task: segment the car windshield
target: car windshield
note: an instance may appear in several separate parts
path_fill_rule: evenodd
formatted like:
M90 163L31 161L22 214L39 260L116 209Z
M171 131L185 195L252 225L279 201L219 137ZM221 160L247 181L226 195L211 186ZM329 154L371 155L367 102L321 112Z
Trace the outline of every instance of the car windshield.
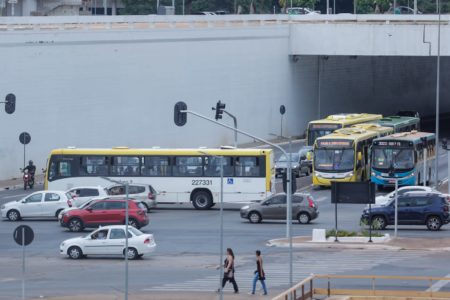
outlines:
M329 149L321 148L315 150L314 157L314 166L316 170L321 171L349 171L353 170L354 166L354 150L349 148L347 149Z
M389 170L391 167L395 170L410 170L414 168L414 152L410 149L402 149L380 148L375 148L372 155L372 165L374 169Z
M291 153L291 162L297 162L299 159L299 154L297 153ZM282 154L279 159L278 161L281 162L286 162L290 159L284 154Z

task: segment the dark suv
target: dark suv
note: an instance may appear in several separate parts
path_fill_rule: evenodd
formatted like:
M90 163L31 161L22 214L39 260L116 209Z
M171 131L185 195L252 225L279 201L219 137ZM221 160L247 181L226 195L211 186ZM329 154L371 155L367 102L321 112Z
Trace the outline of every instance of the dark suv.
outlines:
M69 228L70 231L81 231L87 227L95 227L109 225L125 224L126 214L126 202L128 202L128 206L129 220L128 224L138 229L149 224L149 219L145 208L142 203L137 203L131 199L127 200L107 199L103 199L101 200L97 200L83 208L70 210L63 213L60 220L61 226Z
M398 197L398 225L426 225L429 230L436 231L440 229L443 224L448 224L450 220L449 213L449 205L446 199L442 194L421 192L413 192L409 193L406 193ZM394 225L395 219L395 198L385 204L373 206L371 210L371 217L368 208L364 209L361 219L363 222L367 223L370 217L372 220L373 228L378 229L383 229L388 225Z

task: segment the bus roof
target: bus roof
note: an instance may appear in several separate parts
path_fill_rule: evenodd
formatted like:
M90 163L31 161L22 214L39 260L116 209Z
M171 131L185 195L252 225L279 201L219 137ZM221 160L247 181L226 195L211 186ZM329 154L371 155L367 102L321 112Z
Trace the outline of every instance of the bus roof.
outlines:
M69 147L65 148L55 149L51 151L51 155L197 155L201 156L203 155L207 156L208 154L213 155L244 155L242 156L251 155L263 155L271 153L272 149L231 149L227 148L223 149L217 148L194 148L184 149L178 148L174 149L154 148L131 148L125 147L103 148L81 148Z
M383 127L376 124L359 124L351 127L339 129L328 135L323 136L318 138L317 140L335 139L348 140L352 140L356 141L363 140L369 138L376 137L382 134L387 134L392 133L393 129L389 127ZM360 125L365 125L361 127Z
M378 120L372 122L372 123L382 125L380 126L395 127L401 125L415 124L421 121L420 120L419 118L403 116L390 116L388 117L384 117Z
M382 118L382 115L378 114L356 113L345 113L343 114L338 114L330 115L324 119L316 120L309 122L311 124L341 124L348 125L366 122L377 120Z
M420 143L422 138L426 138L428 140L434 140L435 138L435 134L426 132L410 131L412 132L405 132L397 133L376 139L376 141L398 140L399 141L410 141L416 143Z

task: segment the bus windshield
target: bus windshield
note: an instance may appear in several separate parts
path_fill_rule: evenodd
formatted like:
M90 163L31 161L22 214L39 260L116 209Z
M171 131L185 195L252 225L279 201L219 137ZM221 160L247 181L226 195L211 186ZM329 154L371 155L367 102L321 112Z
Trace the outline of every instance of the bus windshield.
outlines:
M341 172L350 171L354 169L354 149L350 148L345 149L334 149L320 148L315 151L314 162L315 170L320 171L332 171Z
M321 125L321 127L317 126L319 125L312 125L309 130L308 135L308 145L313 145L316 139L323 136L330 134L337 129L338 129L342 126L336 126L329 128L326 127L326 125Z
M378 169L387 170L392 167L396 170L410 170L414 168L414 153L412 149L405 149L379 148L375 148L372 155L373 168Z

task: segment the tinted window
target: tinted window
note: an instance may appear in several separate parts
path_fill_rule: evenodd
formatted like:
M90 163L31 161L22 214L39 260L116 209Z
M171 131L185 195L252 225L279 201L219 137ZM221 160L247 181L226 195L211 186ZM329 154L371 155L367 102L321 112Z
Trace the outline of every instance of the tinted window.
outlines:
M105 203L107 202L101 201L103 202L98 202L94 204L91 206L89 207L92 208L94 210L104 210L105 208Z
M259 177L260 175L260 158L258 157L245 157L240 156L242 157L237 157L235 163L235 172L236 176L243 177Z
M104 176L108 175L108 161L107 157L103 156L85 156L80 158L81 162L80 169L80 175L83 176Z
M59 201L60 200L60 196L58 194L52 193L47 193L46 192L44 201L47 202Z
M127 156L114 156L116 157L112 157L111 168L111 173L112 175L121 176L139 176L140 174L140 166L139 157Z
M111 202L106 202L106 209L123 209L127 208L125 206L125 202L119 201L121 202L117 201L109 201Z
M269 201L269 205L279 205L286 204L286 195L277 195L279 196L274 196L274 197L268 200Z
M414 201L413 199L405 198L403 199L399 199L398 202L398 207L407 207L412 206Z
M39 194L35 194L30 196L25 199L27 203L32 203L41 202L42 198L42 194L40 192Z
M169 157L161 156L151 156L147 157L144 157L144 162L142 170L142 174L146 176L170 176L169 159Z
M113 239L125 239L125 231L122 229L111 229L110 233L110 237L108 238Z
M415 201L415 206L426 206L432 204L432 199L430 198L420 197L422 198L416 198Z
M77 158L72 156L64 156L56 155L51 157L50 163L48 171L48 180L51 181L58 178L76 176L77 174Z
M99 196L99 193L97 189L81 189L80 188L79 193L76 194L80 197L86 197Z
M204 158L205 160L204 170L205 176L214 177L220 177L221 168L220 163L221 165L221 158L217 157L214 157L208 156ZM224 176L229 176L227 177L233 176L233 172L232 159L231 157L223 157L223 172Z
M303 197L299 196L293 196L292 199L292 203L298 204L302 202L303 201Z
M124 195L126 192L125 186L121 185L117 186L115 186L110 188L108 192L109 195Z
M185 176L189 177L196 176L202 176L203 162L202 157L189 157L185 156L187 157L176 157L175 160L175 165L173 168L173 175L176 176Z
M129 188L129 194L136 194L145 193L145 187L141 186L136 186L130 185Z

